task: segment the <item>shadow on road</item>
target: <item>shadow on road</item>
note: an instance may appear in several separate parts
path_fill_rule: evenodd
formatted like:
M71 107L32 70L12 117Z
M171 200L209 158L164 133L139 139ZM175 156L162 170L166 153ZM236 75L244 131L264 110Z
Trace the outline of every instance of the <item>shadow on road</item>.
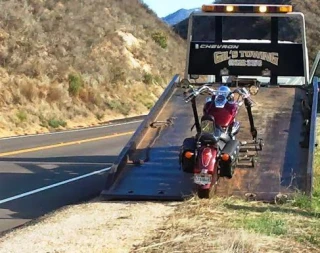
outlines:
M38 158L20 158L10 157L0 158L0 168L6 168L2 171L11 171L0 173L0 201L8 198L74 178L110 167L118 156L60 156L62 157ZM34 219L60 207L81 202L99 195L106 181L107 172L104 172L72 182L53 188L27 196L22 196L18 199L0 204L0 232L7 228L8 222L14 225L16 219Z
M82 163L87 163L98 164L96 163L105 164L112 164L117 158L117 156L61 156L59 157L38 158L25 157L27 158L13 157L0 157L0 162L23 162L42 163L40 162L47 163L77 163L75 164Z

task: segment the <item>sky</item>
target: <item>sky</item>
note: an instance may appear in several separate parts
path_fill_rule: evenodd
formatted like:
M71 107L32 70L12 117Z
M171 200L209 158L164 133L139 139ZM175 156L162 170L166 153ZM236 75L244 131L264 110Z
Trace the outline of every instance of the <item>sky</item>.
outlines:
M143 2L147 4L160 18L164 17L178 10L183 8L186 9L198 8L202 6L204 4L210 4L214 1L212 0L143 0Z

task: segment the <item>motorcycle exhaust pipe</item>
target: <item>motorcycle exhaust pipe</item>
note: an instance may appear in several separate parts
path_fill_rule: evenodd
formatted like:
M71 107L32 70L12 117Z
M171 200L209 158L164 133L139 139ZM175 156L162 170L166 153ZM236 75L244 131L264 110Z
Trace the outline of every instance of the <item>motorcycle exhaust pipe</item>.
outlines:
M235 168L238 155L239 155L240 145L240 141L236 140L230 140L226 145L221 152L219 165L220 167L220 176L230 178L228 179L232 178L233 174L233 169Z

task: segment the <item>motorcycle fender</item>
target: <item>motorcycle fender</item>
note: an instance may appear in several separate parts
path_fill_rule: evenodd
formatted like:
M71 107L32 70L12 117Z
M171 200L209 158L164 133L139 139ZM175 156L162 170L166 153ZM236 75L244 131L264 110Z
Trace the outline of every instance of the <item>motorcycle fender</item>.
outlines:
M197 171L199 172L194 174L209 174L213 176L216 172L217 166L217 152L218 152L216 148L208 147L203 147L198 154L197 165ZM212 183L204 185L198 185L203 189L208 189L210 188Z

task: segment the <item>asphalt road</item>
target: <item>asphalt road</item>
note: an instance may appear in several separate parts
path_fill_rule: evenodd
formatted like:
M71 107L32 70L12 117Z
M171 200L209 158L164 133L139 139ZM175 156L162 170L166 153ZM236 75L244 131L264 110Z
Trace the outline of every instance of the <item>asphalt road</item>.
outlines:
M141 120L132 122L82 130L24 137L0 139L0 232L4 232L10 229L14 228L63 206L83 201L98 195L104 186L107 170L112 164L115 159L141 122Z

